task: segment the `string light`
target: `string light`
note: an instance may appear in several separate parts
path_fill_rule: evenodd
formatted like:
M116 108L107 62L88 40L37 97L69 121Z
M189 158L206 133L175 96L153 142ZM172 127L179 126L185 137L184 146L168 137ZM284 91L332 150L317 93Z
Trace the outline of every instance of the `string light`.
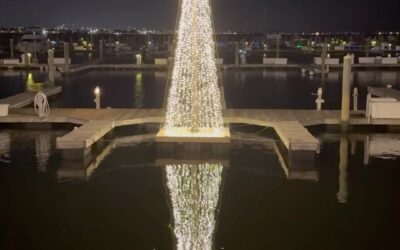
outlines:
M180 165L170 165L166 166L166 178L172 206L174 222L174 233L176 238L177 250L213 250L213 237L216 225L216 213L219 199L223 168L222 164L182 164Z
M171 80L171 84L167 100L166 113L166 121L162 129L163 133L167 136L179 137L180 136L203 137L220 137L225 136L222 113L221 95L218 85L218 78L216 60L216 53L211 12L210 0L182 0L179 24L177 35L177 44L175 52L174 63Z

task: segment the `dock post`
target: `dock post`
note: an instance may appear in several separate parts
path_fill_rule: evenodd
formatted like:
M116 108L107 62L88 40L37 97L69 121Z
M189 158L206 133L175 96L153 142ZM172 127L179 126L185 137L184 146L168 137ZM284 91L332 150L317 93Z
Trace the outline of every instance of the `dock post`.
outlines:
M239 42L235 42L235 66L238 67L240 62L239 61Z
M50 83L54 84L55 80L55 74L54 57L54 51L51 49L49 49L48 52L48 79Z
M281 38L277 37L276 42L276 58L280 58L280 39Z
M321 63L321 73L323 76L324 78L324 74L326 73L326 67L327 51L327 44L325 41L322 48Z
M341 114L341 119L342 129L346 131L348 130L348 128L350 117L350 103L351 81L351 77L352 71L351 67L352 63L352 56L348 55L344 57L343 71L342 92Z
M99 44L99 58L102 60L104 56L103 53L103 41L104 40L100 39Z
M322 104L326 101L323 98L323 89L321 86L319 89L318 87L317 96L316 102L317 106L317 111L321 111L322 109Z
M353 109L354 111L358 111L358 100L359 92L357 87L355 87L353 93Z
M366 42L365 50L366 48L365 53L366 53L365 56L368 57L370 56L370 44L371 40L368 38Z
M65 73L69 73L70 63L70 57L69 52L70 48L69 47L69 43L64 43L64 60L65 58L64 67L64 71Z
M10 44L10 58L13 59L14 59L14 40L12 39L9 40Z

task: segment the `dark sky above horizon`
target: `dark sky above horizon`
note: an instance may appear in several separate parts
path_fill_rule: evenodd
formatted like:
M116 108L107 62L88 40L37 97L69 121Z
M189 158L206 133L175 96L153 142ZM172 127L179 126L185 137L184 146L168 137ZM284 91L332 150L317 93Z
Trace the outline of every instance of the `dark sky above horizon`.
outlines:
M333 1L327 0L211 0L214 8L214 17L217 30L235 30L286 31L290 32L295 31L395 31L400 30L400 0L337 0ZM137 27L144 27L158 29L171 29L175 26L176 13L178 6L178 0L0 0L0 26L53 26L65 23L99 27L124 28L128 26Z

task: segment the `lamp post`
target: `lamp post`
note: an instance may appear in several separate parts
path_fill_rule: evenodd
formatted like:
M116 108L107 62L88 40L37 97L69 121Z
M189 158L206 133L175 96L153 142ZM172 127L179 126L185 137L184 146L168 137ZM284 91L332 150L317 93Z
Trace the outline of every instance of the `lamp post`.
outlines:
M138 65L142 65L142 55L141 54L137 54L136 57L136 64Z
M96 105L96 108L97 110L101 108L101 98L100 100L101 91L99 87L97 85L95 89L94 88L94 93L95 97L94 101Z

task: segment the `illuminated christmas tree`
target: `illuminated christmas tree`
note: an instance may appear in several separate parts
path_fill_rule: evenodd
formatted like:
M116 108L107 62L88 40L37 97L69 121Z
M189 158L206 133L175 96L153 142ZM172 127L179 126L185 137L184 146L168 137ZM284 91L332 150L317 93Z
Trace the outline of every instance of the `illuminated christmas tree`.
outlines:
M216 60L216 52L210 0L181 0L180 15L172 75L170 83L166 107L166 120L159 135L169 137L225 137L227 136L224 126L222 114L222 107L221 96L219 87Z

